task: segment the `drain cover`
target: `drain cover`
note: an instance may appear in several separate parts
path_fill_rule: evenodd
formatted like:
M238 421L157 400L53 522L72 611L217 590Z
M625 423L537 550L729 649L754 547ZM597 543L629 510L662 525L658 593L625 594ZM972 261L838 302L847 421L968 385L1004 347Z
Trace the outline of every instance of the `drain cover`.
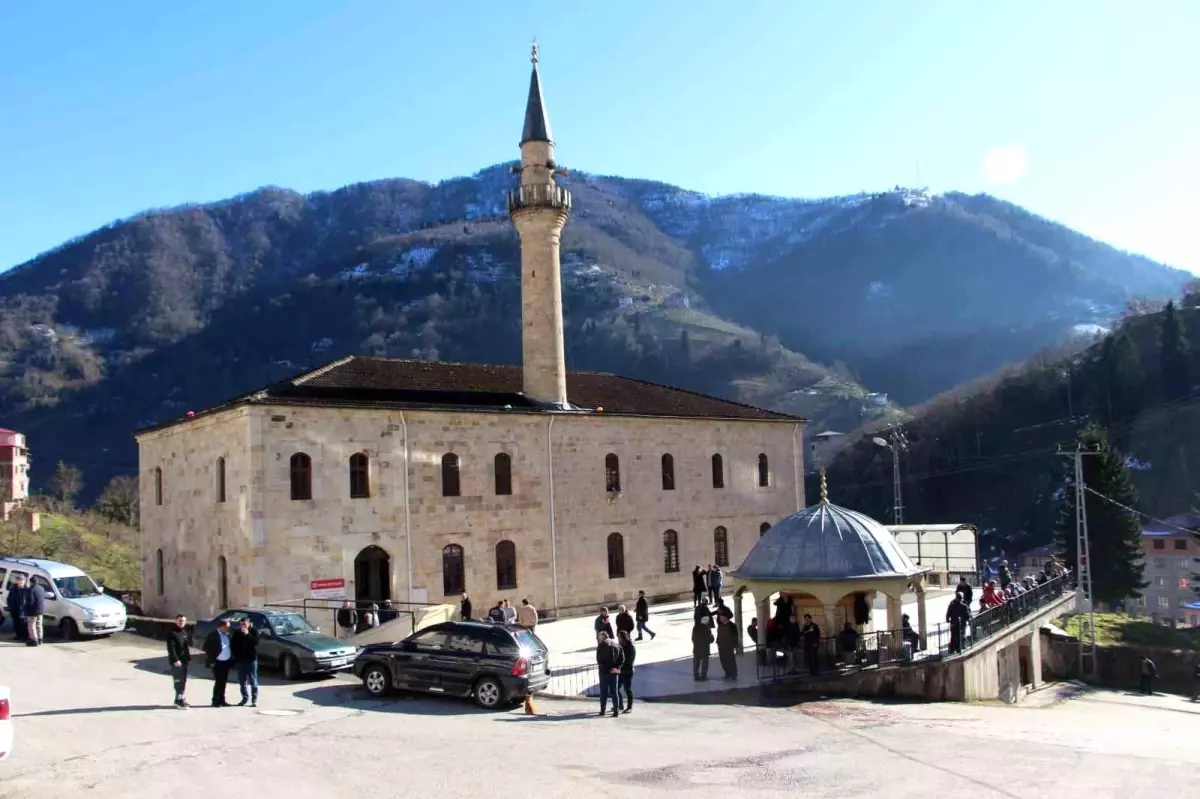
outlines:
M261 715L284 717L299 715L302 711L296 710L260 710L257 712Z

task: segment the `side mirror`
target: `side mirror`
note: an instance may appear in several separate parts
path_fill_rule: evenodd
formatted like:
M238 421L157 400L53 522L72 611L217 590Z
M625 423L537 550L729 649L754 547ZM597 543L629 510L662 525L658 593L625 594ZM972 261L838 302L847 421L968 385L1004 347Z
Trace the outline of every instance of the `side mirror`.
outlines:
M411 641L406 640L401 642L400 647L402 651L416 651L417 648L415 643Z
M46 592L45 597L48 600L55 600L57 595L53 592Z

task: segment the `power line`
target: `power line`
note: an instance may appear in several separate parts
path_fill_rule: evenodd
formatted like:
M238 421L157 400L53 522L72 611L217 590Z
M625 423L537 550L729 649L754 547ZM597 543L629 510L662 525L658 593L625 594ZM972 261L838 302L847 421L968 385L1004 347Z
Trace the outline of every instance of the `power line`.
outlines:
M1200 531L1186 528L1170 523L1123 504L1085 485L1084 487L1086 491L1130 513L1168 528L1174 529L1186 534L1193 535L1200 535Z

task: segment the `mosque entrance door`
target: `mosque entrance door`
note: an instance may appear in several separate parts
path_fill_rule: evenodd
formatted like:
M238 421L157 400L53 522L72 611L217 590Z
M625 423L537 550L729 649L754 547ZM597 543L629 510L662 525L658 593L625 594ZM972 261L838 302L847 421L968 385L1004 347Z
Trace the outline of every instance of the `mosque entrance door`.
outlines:
M386 551L376 545L369 545L359 552L354 561L355 579L355 599L361 602L380 602L391 599L391 566L390 557Z

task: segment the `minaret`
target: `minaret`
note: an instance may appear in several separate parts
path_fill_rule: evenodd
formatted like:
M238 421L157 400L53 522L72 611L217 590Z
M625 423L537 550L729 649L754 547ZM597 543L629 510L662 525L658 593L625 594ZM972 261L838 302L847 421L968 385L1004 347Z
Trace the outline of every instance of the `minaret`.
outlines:
M522 348L523 390L526 396L538 402L563 406L567 405L565 354L561 288L560 237L571 207L571 192L555 183L556 166L549 122L543 99L538 69L538 49L535 42L532 49L532 73L520 147L521 159L519 186L508 193L507 202L509 212L520 237L521 255Z

